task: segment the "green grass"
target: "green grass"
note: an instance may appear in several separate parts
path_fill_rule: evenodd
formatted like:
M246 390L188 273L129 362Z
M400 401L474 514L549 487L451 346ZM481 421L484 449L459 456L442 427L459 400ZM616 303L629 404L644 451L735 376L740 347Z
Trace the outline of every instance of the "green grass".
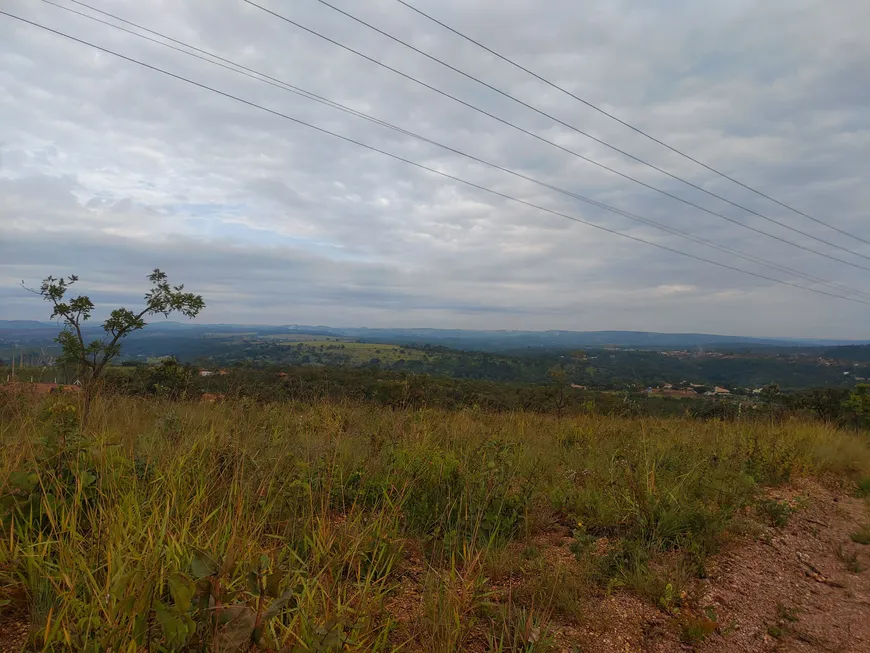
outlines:
M781 626L775 624L767 626L767 634L772 637L776 639L780 639L787 634L787 629Z
M853 542L864 545L870 545L870 524L866 524L856 531L851 534L851 538Z
M98 399L86 433L78 431L76 397L48 397L37 403L0 393L0 520L0 597L31 624L31 643L36 650L73 651L136 650L244 650L254 638L267 650L450 651L468 649L544 651L554 649L549 620L581 618L584 598L605 589L636 592L672 616L688 600L681 588L694 576L703 575L706 557L715 553L741 508L758 503L761 488L800 475L839 476L853 481L870 473L870 451L864 438L815 422L753 423L588 416L562 419L530 414L490 414L479 411L391 410L363 404L257 404L250 401L212 405L117 398ZM575 530L574 545L548 544L535 537L567 528ZM683 625L687 641L701 640L712 625L703 619Z
M304 350L319 351L336 356L346 357L346 363L353 365L358 365L367 363L373 359L377 359L384 363L394 363L402 359L409 361L422 359L427 355L423 351L411 348L407 348L397 345L375 343L345 342L325 341L315 337L303 340L281 340L281 344L292 346L302 346Z
M329 336L310 334L276 334L272 335L259 336L258 339L269 341L278 341L286 343L311 342L348 342L349 340L345 338L341 338L333 336Z
M780 621L794 623L799 621L798 612L796 608L787 606L781 603L777 603L777 615Z
M772 525L778 528L784 528L788 523L791 516L796 510L790 503L771 499L760 501L757 508L766 516Z

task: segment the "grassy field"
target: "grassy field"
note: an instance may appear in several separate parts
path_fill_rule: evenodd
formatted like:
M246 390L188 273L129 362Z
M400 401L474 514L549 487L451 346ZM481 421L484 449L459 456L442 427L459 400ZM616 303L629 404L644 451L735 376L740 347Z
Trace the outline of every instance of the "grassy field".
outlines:
M693 612L687 586L704 572L706 560L728 540L787 518L792 506L762 499L762 487L812 475L853 490L870 486L870 448L866 437L814 422L788 421L777 423L634 419L589 416L569 419L472 411L394 410L356 404L200 404L114 398L99 399L85 433L79 432L76 398L52 396L39 402L0 394L0 479L3 489L0 547L0 606L28 623L31 646L38 651L248 651L254 641L265 651L462 651L555 651L550 625L556 620L581 622L583 598L623 592L643 597L678 624ZM543 554L540 539L556 532L569 539L557 559ZM704 629L696 617L689 626Z
M347 363L354 365L364 364L373 359L378 359L383 363L393 363L401 359L408 361L422 359L427 354L420 350L394 345L377 343L345 342L314 340L299 341L282 339L280 343L292 346L301 345L305 350L317 351L347 357Z
M259 336L259 339L270 341L276 341L292 343L305 342L348 342L350 339L329 336L310 334L275 334L271 335Z

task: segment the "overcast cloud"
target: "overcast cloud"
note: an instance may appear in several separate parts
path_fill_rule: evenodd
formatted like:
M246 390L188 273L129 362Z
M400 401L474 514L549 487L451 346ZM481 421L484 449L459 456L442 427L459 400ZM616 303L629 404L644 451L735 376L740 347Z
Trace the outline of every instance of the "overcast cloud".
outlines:
M207 299L206 322L530 329L623 329L708 332L765 336L868 337L870 306L834 299L713 266L560 218L424 171L0 15L0 319L45 319L47 310L17 284L74 273L101 308L141 299L147 272L157 266ZM870 241L870 4L864 0L730 0L623 0L593 3L553 0L412 0L413 4L694 157L808 213ZM613 175L339 49L239 0L88 0L90 4L463 151L642 216L838 284L869 292L870 273L760 236ZM813 284L614 215L376 125L34 0L6 0L3 9L458 177L645 240L802 285ZM689 162L463 41L392 0L333 3L576 126L707 189L806 232L870 257L869 246L796 215ZM870 269L870 262L769 223L657 173L439 66L312 0L262 0L262 4L554 142L728 217ZM56 2L86 12L67 0Z

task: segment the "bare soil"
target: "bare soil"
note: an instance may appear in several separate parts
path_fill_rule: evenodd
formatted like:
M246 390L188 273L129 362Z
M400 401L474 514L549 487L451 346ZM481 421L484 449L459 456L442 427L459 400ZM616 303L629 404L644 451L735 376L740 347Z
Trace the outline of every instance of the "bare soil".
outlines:
M758 541L733 548L716 560L702 598L716 609L722 633L713 636L698 649L702 651L729 653L739 651L827 651L841 653L867 653L870 649L870 547L851 542L850 535L869 519L867 502L834 492L810 481L804 481L774 492L775 498L787 500L801 499L802 508L791 517L787 526ZM853 556L862 573L846 562Z

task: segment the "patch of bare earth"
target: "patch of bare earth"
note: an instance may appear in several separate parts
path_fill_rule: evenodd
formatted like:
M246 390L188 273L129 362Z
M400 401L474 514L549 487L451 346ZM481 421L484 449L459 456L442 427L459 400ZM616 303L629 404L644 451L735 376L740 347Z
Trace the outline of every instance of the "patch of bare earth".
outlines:
M27 621L23 619L15 617L6 617L0 616L0 653L20 653L24 648L27 643L29 634L29 627Z
M720 653L763 651L828 651L840 653L865 653L870 651L870 547L853 543L849 535L868 520L867 504L863 501L837 494L812 481L803 481L773 494L780 500L798 500L801 507L790 519L786 527L772 532L758 541L736 547L718 558L709 568L710 579L701 595L702 602L713 607L717 615L721 632L712 636L698 648L702 651ZM857 573L856 566L866 571Z
M590 587L585 595L578 598L578 606L576 615L554 614L551 619L549 633L557 650L567 652L585 652L668 651L669 640L673 639L668 631L668 619L660 610L634 595L619 591L608 594ZM570 547L574 539L569 535L570 529L565 529L565 533L547 533L533 539L548 567L552 569L561 569L567 574L580 574L584 573ZM603 538L596 543L594 555L603 555L611 544Z

